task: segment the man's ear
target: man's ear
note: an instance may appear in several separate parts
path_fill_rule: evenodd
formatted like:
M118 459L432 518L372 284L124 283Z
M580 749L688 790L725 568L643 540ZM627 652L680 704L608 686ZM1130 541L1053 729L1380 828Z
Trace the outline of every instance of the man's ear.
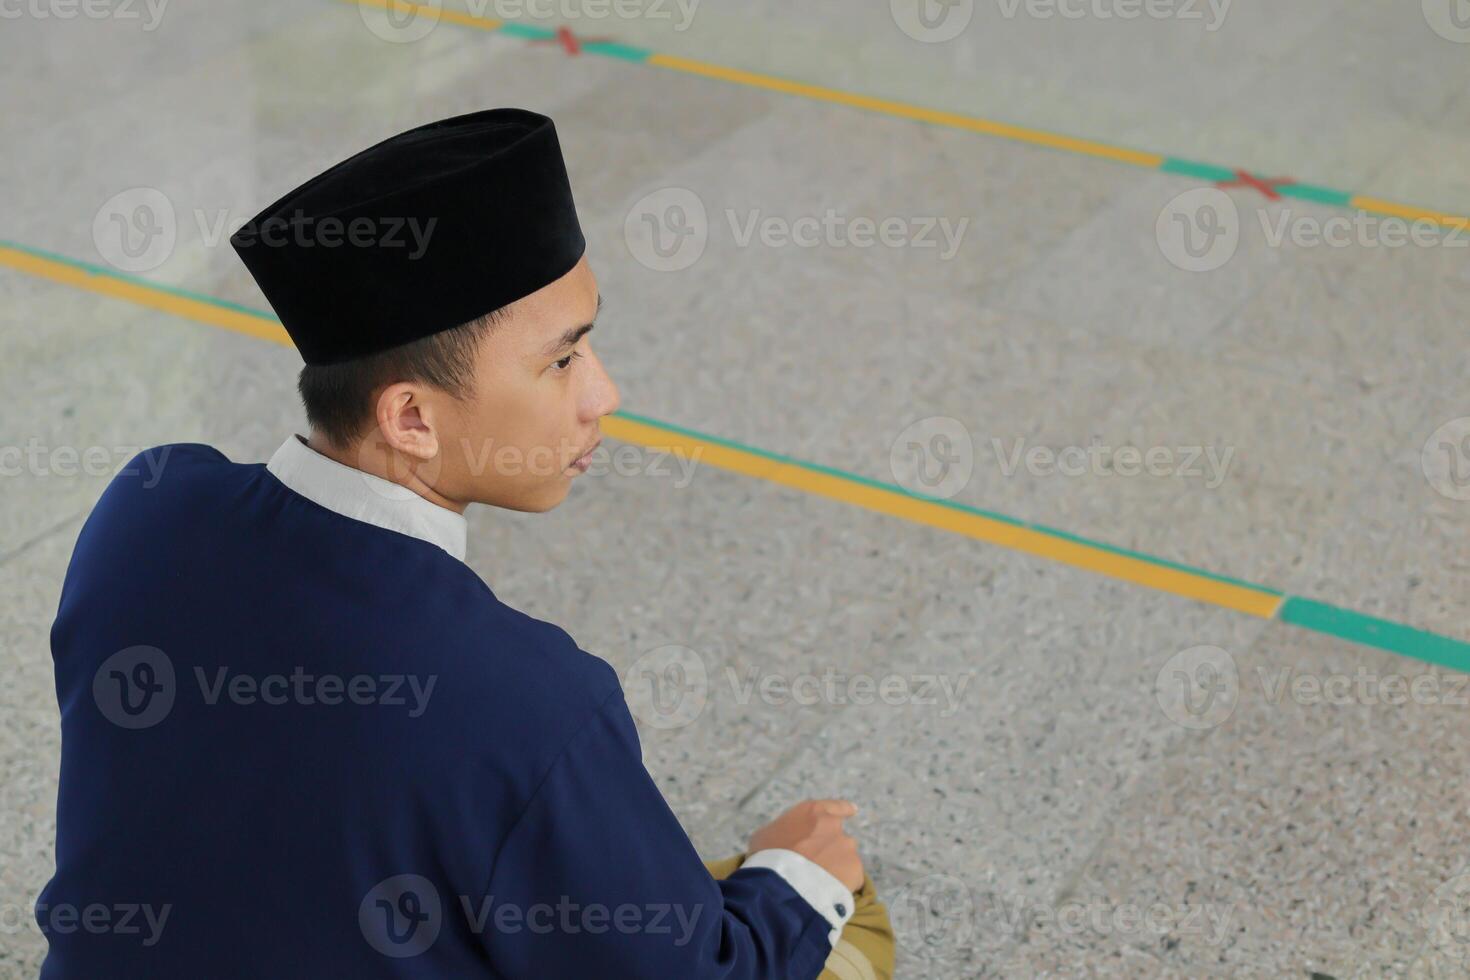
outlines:
M413 459L428 461L439 454L445 433L441 432L435 409L422 386L409 382L399 382L386 387L376 396L375 409L379 438L388 446Z

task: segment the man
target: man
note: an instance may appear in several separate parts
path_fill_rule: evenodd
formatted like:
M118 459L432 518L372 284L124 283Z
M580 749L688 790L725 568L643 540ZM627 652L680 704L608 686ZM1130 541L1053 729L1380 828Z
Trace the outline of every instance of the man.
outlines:
M80 532L51 634L63 735L55 875L38 900L37 917L50 942L43 978L587 977L624 978L888 977L893 935L842 821L855 811L845 800L805 801L754 834L748 854L706 867L647 773L615 671L556 626L508 607L463 563L469 502L539 513L558 505L600 441L598 423L620 400L587 337L600 303L552 120L524 109L493 109L440 120L380 142L327 170L270 205L230 239L306 361L298 383L312 431L289 436L266 464L236 464L204 444L169 444L140 453L110 484Z

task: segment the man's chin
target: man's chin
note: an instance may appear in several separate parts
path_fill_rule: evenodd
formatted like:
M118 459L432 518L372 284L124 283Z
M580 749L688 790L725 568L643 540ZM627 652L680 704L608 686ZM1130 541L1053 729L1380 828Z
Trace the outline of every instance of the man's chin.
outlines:
M538 488L532 492L524 492L513 495L500 495L492 499L481 499L476 502L503 509L527 513L542 513L552 510L565 500L571 488L571 479L565 479Z

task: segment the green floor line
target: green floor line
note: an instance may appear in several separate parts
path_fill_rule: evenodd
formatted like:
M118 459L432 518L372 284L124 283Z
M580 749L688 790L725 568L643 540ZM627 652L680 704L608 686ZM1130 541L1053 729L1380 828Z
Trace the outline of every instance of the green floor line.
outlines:
M1437 634L1318 601L1293 596L1287 598L1278 614L1281 621L1300 627L1470 674L1470 644Z
M789 78L709 63L606 40L578 42L582 52L719 79L734 84L781 90L797 96L854 107L949 128L961 128L1017 142L1106 159L1214 183L1233 180L1238 170L1166 155L1116 146L1106 151L1101 141L1069 136L1014 124L834 89ZM1429 208L1313 184L1293 183L1274 186L1273 191L1282 197L1310 201L1366 213L1418 219L1453 228L1470 228L1470 218ZM499 18L485 23L469 23L447 18L455 26L502 33L528 40L545 42L557 39L557 30ZM438 16L439 4L398 3L404 7L420 7L429 16ZM373 0L345 0L346 4L376 7L383 4Z
M614 417L676 433L859 485L897 493L1062 540L1283 599L1275 613L1282 622L1460 671L1470 672L1470 643L1310 599L1287 595L1271 588L1116 546L1046 526L949 500L915 494L898 485L875 480L812 461L806 461L626 411L618 411ZM74 275L64 270L79 270L90 274L94 281L65 283L105 295L121 290L131 303L163 309L170 301L163 297L185 297L201 307L246 314L253 320L280 323L273 314L200 293L160 284L41 249L0 240L0 246L14 251L19 257L13 259L0 256L0 265L37 275ZM140 287L160 298L149 301L125 292L127 286ZM116 288L103 285L107 281L125 284ZM47 271L44 263L50 263L57 271Z

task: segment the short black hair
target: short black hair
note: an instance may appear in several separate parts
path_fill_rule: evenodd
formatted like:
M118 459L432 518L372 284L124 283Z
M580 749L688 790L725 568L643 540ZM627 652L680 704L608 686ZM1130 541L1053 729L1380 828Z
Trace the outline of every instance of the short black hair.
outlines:
M482 339L511 313L509 305L490 312L465 323L369 356L335 364L302 366L297 385L310 425L338 449L349 449L375 424L372 400L376 392L388 385L405 381L426 383L460 400L473 395L475 357Z

